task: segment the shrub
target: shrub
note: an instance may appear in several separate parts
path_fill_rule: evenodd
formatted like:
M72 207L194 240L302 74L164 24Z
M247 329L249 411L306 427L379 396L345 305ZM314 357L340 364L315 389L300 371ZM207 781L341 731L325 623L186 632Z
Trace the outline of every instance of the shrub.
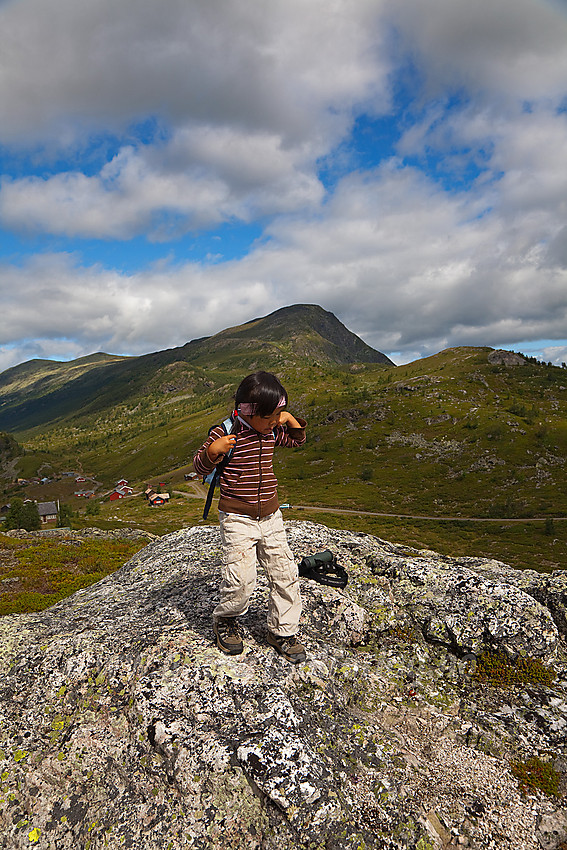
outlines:
M556 675L554 670L537 659L531 658L521 658L513 662L502 652L490 651L482 653L477 659L474 677L478 680L494 686L507 687L523 684L537 684L549 687L554 680Z
M521 789L525 794L529 790L539 790L550 796L559 796L560 792L559 788L560 780L559 774L549 762L545 762L537 757L533 757L524 762L518 760L511 763L511 771L518 781Z
M75 515L75 513L70 506L64 503L61 503L59 508L58 527L72 527L72 519Z

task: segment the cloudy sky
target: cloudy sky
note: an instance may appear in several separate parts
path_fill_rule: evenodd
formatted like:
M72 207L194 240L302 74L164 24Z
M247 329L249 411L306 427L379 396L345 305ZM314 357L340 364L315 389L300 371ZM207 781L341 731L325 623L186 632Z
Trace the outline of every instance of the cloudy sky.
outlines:
M504 346L559 363L567 360L567 0L119 0L0 0L0 371L30 358L70 359L97 351L138 354L179 345L294 303L318 303L365 340L400 364L454 345Z

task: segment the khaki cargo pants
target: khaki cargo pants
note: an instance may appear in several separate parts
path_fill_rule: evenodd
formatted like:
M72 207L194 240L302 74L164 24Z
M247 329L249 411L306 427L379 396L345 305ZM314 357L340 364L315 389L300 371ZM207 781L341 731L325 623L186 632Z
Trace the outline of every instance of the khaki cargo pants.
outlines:
M245 614L249 606L249 601L256 586L257 562L265 569L270 589L268 603L267 624L270 631L279 636L291 636L297 632L302 607L297 567L288 544L281 511L277 510L273 515L257 520L246 516L219 512L221 537L223 548L222 578L219 603L213 611L213 618L239 616Z

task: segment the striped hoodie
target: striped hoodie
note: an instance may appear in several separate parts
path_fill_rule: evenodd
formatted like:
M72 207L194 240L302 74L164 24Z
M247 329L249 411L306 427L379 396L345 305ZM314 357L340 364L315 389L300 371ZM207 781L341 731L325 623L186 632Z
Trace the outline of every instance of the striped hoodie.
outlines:
M260 434L245 422L239 419L240 429L237 433L237 441L232 455L220 478L220 491L219 510L228 513L244 514L258 519L270 515L278 509L277 482L272 465L274 449L278 446L294 448L304 444L306 439L305 433L306 421L298 418L302 427L298 429L280 425L267 435ZM198 475L206 477L225 456L220 456L215 464L208 458L207 449L212 442L225 434L224 428L220 425L213 429L193 459L193 466Z

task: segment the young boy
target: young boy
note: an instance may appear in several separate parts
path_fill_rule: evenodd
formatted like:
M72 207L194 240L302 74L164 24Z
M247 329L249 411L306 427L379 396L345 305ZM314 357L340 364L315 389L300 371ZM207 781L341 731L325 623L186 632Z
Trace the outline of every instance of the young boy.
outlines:
M301 613L301 601L297 567L287 541L277 494L277 481L272 468L273 453L276 446L297 447L305 442L305 420L296 418L286 410L287 392L276 377L271 373L260 371L247 376L241 383L235 395L236 432L226 436L222 427L215 427L194 457L194 469L200 475L208 475L232 448L233 452L221 475L219 511L223 558L220 601L213 612L213 628L218 648L230 655L242 653L243 646L238 617L246 613L256 582L256 561L266 570L270 587L267 618L268 628L268 643L291 663L303 662L306 657L304 648L295 637Z

